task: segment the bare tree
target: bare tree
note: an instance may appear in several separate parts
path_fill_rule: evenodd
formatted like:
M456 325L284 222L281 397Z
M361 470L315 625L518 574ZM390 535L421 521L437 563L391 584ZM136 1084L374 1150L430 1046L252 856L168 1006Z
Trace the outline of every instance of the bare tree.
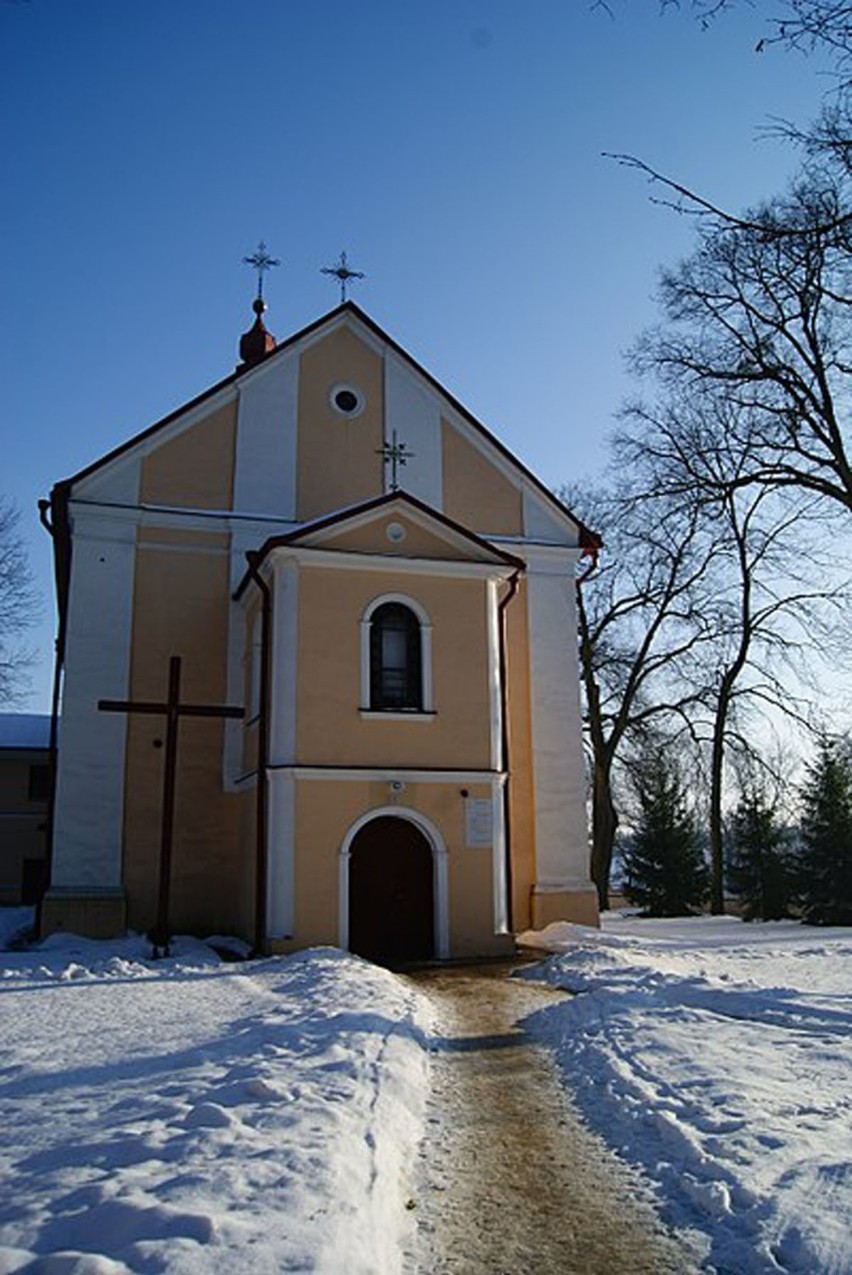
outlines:
M765 131L800 147L809 160L833 166L838 176L852 176L852 5L837 4L830 0L779 0L775 14L760 14L763 32L755 43L758 54L774 47L805 54L823 52L834 65L820 113L814 124L806 128L789 121L773 121ZM652 200L685 214L711 220L715 225L759 230L763 227L750 215L724 208L707 195L660 171L641 157L623 153L607 153L607 157L643 174L652 186ZM730 9L756 6L749 0L660 0L660 9L690 9L705 28ZM839 210L837 222L823 224L823 230L850 224L849 207ZM800 237L805 231L794 223L785 228L776 222L772 231ZM592 6L613 13L606 0Z
M21 644L22 635L39 619L40 601L34 586L23 543L18 532L19 512L8 498L0 496L0 705L16 705L26 694L28 672L35 660L35 653Z
M580 660L592 784L592 874L602 908L606 908L618 816L613 790L615 771L627 748L664 720L684 726L690 705L700 697L700 688L685 683L677 677L678 665L710 635L695 601L695 585L709 569L715 549L701 536L698 517L676 506L650 520L641 500L624 489L567 492L571 505L606 528L604 563L597 574L577 588Z
M762 52L774 46L807 53L823 49L833 56L839 73L843 72L852 60L852 6L836 3L832 0L778 0L777 13L762 15L765 32L755 43L755 52ZM727 11L750 4L752 0L660 0L660 10L689 8L705 28ZM592 6L613 13L608 0L597 0Z
M743 447L737 412L722 394L687 400L670 398L654 410L637 404L625 412L626 426L617 440L618 452L631 466L651 519L655 502L685 501L715 549L712 570L702 575L694 601L712 634L712 641L689 653L679 670L682 677L701 689L692 716L694 736L707 740L709 829L712 867L711 909L720 914L724 909L723 809L728 751L753 752L743 724L754 712L785 716L807 725L811 701L790 688L811 682L815 651L825 654L830 646L828 612L845 604L845 593L832 560L824 561L818 546L818 498L749 481L750 447Z
M639 373L653 371L670 391L726 401L733 444L747 463L739 466L738 485L757 483L808 490L847 510L852 510L852 458L849 451L849 376L852 369L852 279L852 220L840 216L846 204L842 185L827 174L804 178L788 195L756 210L741 227L714 222L698 226L699 246L689 258L661 275L660 298L666 323L639 340L633 362ZM803 232L797 236L787 233L792 225Z

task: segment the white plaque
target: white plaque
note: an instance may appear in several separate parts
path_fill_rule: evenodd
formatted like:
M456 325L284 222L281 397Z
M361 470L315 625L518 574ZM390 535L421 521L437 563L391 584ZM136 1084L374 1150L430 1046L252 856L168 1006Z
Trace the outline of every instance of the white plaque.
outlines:
M485 799L467 799L465 809L465 825L466 845L470 847L485 846L491 846L493 841L493 810L491 798Z

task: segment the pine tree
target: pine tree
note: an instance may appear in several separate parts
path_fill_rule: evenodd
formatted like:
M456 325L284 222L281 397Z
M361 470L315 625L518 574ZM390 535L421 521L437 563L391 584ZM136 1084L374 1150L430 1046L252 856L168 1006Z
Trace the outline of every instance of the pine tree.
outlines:
M688 915L700 909L707 895L709 880L708 870L698 842L694 821L688 809L680 775L676 767L657 750L643 759L634 777L634 787L638 805L637 825L622 854L624 873L624 891L630 902L642 908L646 915L658 917Z
M848 741L824 739L820 742L817 758L809 768L802 794L804 808L802 822L804 920L812 924L835 925L852 925L852 760Z
M776 822L775 815L764 794L756 786L749 786L742 794L731 821L731 843L729 851L728 886L742 904L744 920L775 920L789 916L795 893L795 869L789 852L785 853L781 831Z

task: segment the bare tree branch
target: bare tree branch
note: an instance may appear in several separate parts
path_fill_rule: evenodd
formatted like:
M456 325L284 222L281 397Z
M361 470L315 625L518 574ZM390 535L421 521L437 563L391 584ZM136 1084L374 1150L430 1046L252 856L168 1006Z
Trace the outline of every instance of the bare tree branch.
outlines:
M35 661L35 652L22 644L21 640L26 631L39 619L40 602L27 561L23 543L17 531L19 512L9 500L0 495L0 705L14 705L20 703L25 696L28 684L28 672Z

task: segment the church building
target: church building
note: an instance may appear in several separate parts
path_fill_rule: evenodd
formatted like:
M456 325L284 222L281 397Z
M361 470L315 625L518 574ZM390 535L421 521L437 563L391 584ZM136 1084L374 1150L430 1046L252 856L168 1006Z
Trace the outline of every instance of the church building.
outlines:
M513 933L560 919L597 924L597 897L591 884L577 665L575 585L580 559L595 555L600 542L506 447L351 300L277 344L265 328L260 293L237 371L54 488L42 514L53 538L59 613L56 697L60 741L51 821L50 882L41 907L42 934L62 929L97 937L144 930L165 946L171 934L239 935L261 953L332 944L380 961L464 958L511 951Z

